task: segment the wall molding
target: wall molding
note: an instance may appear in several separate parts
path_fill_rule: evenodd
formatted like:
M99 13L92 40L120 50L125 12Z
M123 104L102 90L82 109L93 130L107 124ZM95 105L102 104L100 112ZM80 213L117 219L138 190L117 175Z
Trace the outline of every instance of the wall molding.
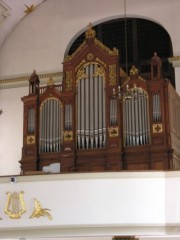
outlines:
M28 86L28 81L31 75L32 74L26 74L28 75L23 75L7 77L7 78L0 79L0 89L5 89L12 88L23 87ZM40 84L42 85L47 83L50 78L52 78L53 79L55 83L60 82L62 82L63 74L63 72L59 72L55 71L57 72L38 73L37 71L37 73L40 79Z

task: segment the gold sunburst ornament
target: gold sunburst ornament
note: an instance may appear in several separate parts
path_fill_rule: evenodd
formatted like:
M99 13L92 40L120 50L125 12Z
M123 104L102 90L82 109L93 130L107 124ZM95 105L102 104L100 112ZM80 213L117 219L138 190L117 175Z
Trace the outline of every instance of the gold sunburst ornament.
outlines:
M49 220L52 220L52 216L51 215L48 211L52 211L51 210L46 208L42 208L41 204L35 197L34 199L35 203L35 207L33 212L30 217L31 218L37 218L47 216Z

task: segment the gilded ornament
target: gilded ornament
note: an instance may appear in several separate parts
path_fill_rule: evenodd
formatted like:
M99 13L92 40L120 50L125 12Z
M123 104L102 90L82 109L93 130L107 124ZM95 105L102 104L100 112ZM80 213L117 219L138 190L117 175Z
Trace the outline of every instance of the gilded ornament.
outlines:
M168 59L171 64L173 61L179 61L180 60L180 56L177 56L169 58Z
M89 22L88 29L85 33L85 37L88 38L94 38L96 34L95 30L92 28L92 24L90 23Z
M22 191L19 193L15 192L11 194L10 192L7 192L7 200L6 205L4 210L5 214L6 214L12 219L18 219L22 216L21 215L25 213L26 211L25 203L23 197L24 192Z
M66 91L71 91L73 87L73 86L72 71L66 71L66 83L65 81L66 85Z
M109 130L109 137L115 137L119 136L119 131L118 127L111 127L107 130Z
M111 86L115 86L116 84L116 66L114 63L113 65L109 65L109 85Z
M138 75L138 69L133 65L130 71L130 76L133 76Z
M30 217L28 218L38 218L47 216L49 220L52 220L52 215L48 212L52 210L46 208L42 208L41 204L35 197L34 200L35 205L34 210Z
M78 81L84 78L87 78L86 67L86 65L82 67L82 68L78 70L76 78L77 84L78 82Z
M54 81L52 77L50 77L47 83L49 86L54 85Z
M94 57L93 53L88 53L87 56L87 60L91 61L95 58Z
M64 141L73 141L73 132L71 131L64 131Z
M86 63L86 62L84 58L77 66L75 69L75 71L76 73L78 69L85 63Z
M67 55L69 56L65 57L64 62L68 62L72 60L77 54L79 52L80 52L81 49L85 46L86 42L85 40L76 50L71 56Z
M27 144L35 144L35 136L34 135L31 135L27 136Z
M97 39L95 37L95 44L100 47L103 51L107 52L110 56L113 56L118 55L118 49L114 48L112 49L114 50L112 50L106 46L101 42Z
M162 133L163 131L162 124L153 124L153 133Z
M95 61L96 61L102 65L106 68L106 63L97 57L96 57Z
M94 77L101 76L105 79L105 71L103 67L101 65L97 64L95 66L95 73L93 75Z

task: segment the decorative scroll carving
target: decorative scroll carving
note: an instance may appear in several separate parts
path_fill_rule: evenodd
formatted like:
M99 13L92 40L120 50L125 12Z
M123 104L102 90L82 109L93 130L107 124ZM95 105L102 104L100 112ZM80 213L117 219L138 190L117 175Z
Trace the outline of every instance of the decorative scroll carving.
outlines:
M117 48L113 48L113 50L112 50L106 46L101 42L97 39L95 37L95 44L101 48L101 49L107 53L112 56L120 54L118 53L118 49Z
M93 75L94 77L101 76L102 76L104 80L105 78L105 73L104 69L101 65L97 65L96 63L95 68L95 73Z
M109 65L109 86L113 86L116 85L116 66L114 63L113 65Z
M98 62L106 68L106 63L97 57L96 57L95 61L97 61Z
M78 69L85 63L86 63L85 59L83 59L78 65L75 69L75 71L76 73Z
M52 220L52 217L50 213L48 212L52 210L46 208L42 208L41 204L35 197L34 202L35 200L35 205L34 210L30 217L31 218L36 218L43 217L47 216L49 220Z
M21 215L25 213L26 211L25 203L23 197L24 192L22 190L19 194L16 192L13 193L7 192L7 200L6 205L4 210L5 214L6 214L12 219L18 219L22 216Z
M79 80L85 78L83 79L87 78L87 74L85 70L85 69L84 65L81 69L79 69L78 73L77 71L77 75L76 82L78 83Z
M102 76L104 80L105 78L105 71L103 67L99 64L98 64L95 62L89 62L91 63L84 64L82 68L80 69L79 70L77 73L76 83L78 83L78 81L82 79L86 79L88 76L87 77L86 67L92 64L95 66L95 70L93 74L93 77Z
M69 55L65 58L64 62L66 62L70 61L76 56L78 52L80 52L83 47L85 46L86 42L85 40L77 49L71 56Z
M72 73L72 71L66 71L66 91L71 91L73 86Z

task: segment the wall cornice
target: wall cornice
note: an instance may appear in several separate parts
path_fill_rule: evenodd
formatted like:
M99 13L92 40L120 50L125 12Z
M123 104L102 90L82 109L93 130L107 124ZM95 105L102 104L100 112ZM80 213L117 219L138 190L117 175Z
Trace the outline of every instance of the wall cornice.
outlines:
M174 67L180 67L180 56L176 56L174 57L168 58L169 64L170 62L173 66Z
M23 87L28 86L28 81L30 77L31 74L28 74L26 75L12 76L5 78L0 79L0 89L6 89L10 88ZM55 71L57 72L38 73L37 71L37 73L40 79L41 84L46 84L50 78L53 78L54 82L62 82L63 72L59 72Z

